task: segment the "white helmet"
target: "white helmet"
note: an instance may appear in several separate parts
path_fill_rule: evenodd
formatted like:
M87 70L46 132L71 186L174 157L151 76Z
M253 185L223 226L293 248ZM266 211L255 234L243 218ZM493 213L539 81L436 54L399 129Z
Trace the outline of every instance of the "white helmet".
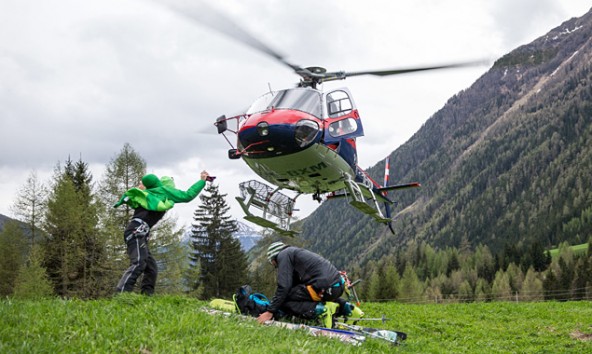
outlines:
M279 252L288 247L288 245L287 245L282 242L273 242L268 248L267 254L267 258L270 263L276 257Z

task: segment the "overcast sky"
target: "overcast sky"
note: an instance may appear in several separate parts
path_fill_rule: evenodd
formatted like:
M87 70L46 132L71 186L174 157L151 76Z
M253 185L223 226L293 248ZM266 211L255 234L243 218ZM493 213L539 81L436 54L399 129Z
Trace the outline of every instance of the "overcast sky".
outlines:
M288 68L269 57L172 11L155 0L0 0L0 213L11 216L10 206L29 175L34 171L43 183L50 180L54 166L68 158L89 162L95 181L102 180L105 166L128 142L147 162L149 172L173 175L179 188L186 188L199 177L199 172L204 169L217 176L221 192L228 194L233 216L241 221L243 215L234 198L238 193L238 182L257 178L241 160L227 160L228 143L214 132L213 121L221 114L231 115L244 109L269 88L280 89L293 86L299 79ZM301 66L322 66L331 71L352 71L438 64L487 58L495 59L519 46L530 42L570 18L582 16L590 9L590 0L417 0L413 1L305 0L228 0L208 2L290 61ZM410 138L451 96L468 87L490 68L486 65L475 68L416 74L385 78L359 77L325 84L325 89L346 86L351 90L363 120L366 136L358 139L359 165L364 168L372 166ZM177 204L172 215L179 217L179 223L189 225L196 206L196 201L187 205ZM297 205L302 210L295 216L306 217L316 206L309 196L300 196Z

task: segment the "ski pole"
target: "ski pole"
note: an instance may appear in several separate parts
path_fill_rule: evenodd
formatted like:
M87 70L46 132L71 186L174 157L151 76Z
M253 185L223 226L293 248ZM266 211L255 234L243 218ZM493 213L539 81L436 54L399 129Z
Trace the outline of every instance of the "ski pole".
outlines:
M382 324L391 319L389 319L384 315L380 318L363 318L365 317L359 318L340 317L337 318L342 318L347 321L382 321Z

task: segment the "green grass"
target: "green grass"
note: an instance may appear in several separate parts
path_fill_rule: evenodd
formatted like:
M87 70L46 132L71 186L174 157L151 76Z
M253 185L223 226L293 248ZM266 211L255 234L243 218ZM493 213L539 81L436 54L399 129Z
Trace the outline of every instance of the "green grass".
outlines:
M584 255L587 253L588 249L588 242L583 244L571 246L570 247L575 255ZM557 257L559 254L559 248L557 248L549 250L550 253L553 258Z
M408 339L402 346L394 347L385 342L369 339L359 348L328 338L311 336L303 332L259 325L254 321L208 314L200 310L206 303L185 297L173 296L144 297L140 295L127 294L116 298L91 301L59 300L24 301L7 299L0 301L0 353L276 353L377 353L389 351L403 353L558 353L566 352L581 353L592 351L592 342L571 337L575 335L588 338L592 336L592 307L590 302L496 303L410 305L397 303L369 303L361 305L368 317L378 317L385 313L391 320L383 325L379 322L366 322L366 324L408 332Z

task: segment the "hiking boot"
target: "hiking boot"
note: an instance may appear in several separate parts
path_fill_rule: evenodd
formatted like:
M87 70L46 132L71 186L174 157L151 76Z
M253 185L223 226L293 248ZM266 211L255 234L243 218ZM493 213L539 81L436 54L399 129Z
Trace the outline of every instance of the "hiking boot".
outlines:
M352 316L352 312L355 307L353 304L344 301L344 302L339 303L339 310L337 314L337 316L346 318Z
M333 302L326 302L323 307L324 307L322 313L320 313L319 317L318 317L322 324L327 328L333 328L333 317L337 311L337 309L339 306L337 303ZM318 306L323 304L320 304L316 306L318 310Z
M347 320L346 323L351 324L356 324L359 319L363 317L365 315L363 311L358 307L353 305L350 305L354 308L351 311L351 317L357 319L357 320Z

